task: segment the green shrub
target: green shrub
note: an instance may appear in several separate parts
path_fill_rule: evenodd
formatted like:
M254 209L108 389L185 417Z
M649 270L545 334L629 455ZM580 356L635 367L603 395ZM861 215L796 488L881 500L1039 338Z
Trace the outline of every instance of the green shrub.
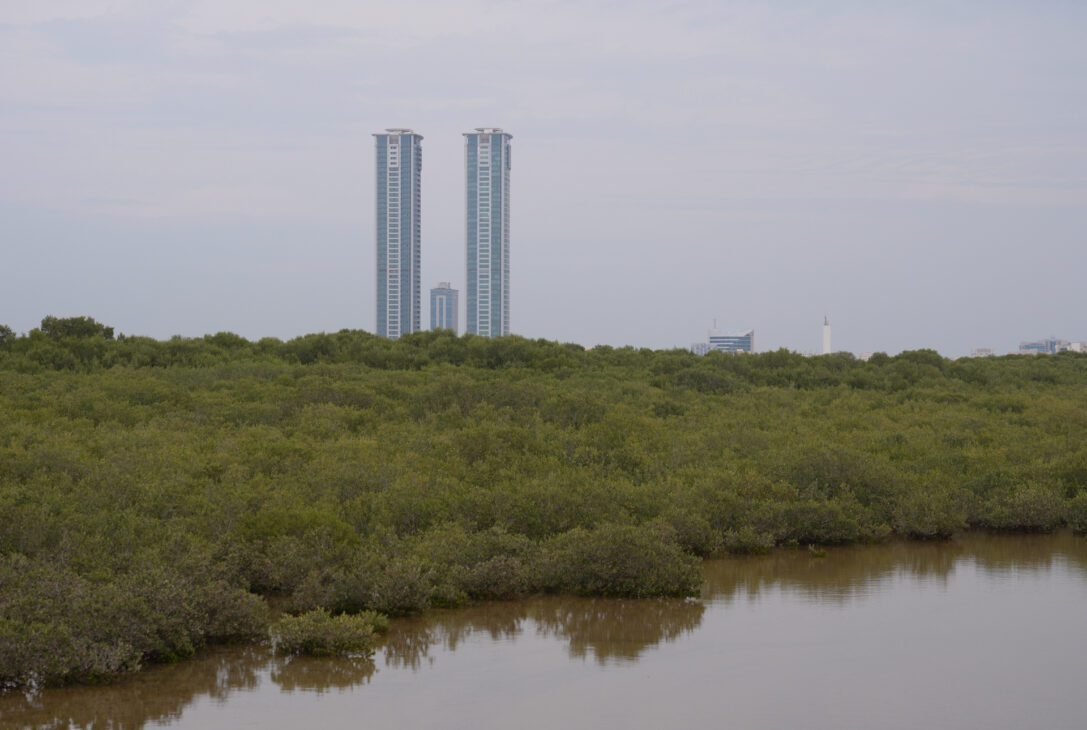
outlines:
M508 600L523 597L537 590L539 582L535 566L517 557L503 555L499 555L474 565L464 570L459 579L459 585L470 598L477 600Z
M387 618L374 612L365 612L354 615L345 614L333 616L322 608L296 616L286 616L273 623L269 630L275 651L282 654L298 654L312 656L332 656L371 655L373 651L375 633L385 630L388 625Z
M743 386L736 378L726 373L702 368L689 368L675 373L671 378L672 385L677 388L694 390L704 394L729 394L740 390Z
M335 608L348 611L357 611L367 607L362 604L345 605L345 588L341 572L318 568L310 570L306 575L294 588L282 608L287 612L297 614L321 608Z
M1039 483L1030 483L1015 489L1004 489L992 494L983 509L981 521L982 526L997 530L1040 532L1052 531L1066 521L1066 504L1055 487Z
M785 506L783 510L786 532L783 539L804 544L840 544L858 541L865 536L861 521L861 508L854 502L847 502L812 500L801 500Z
M1082 492L1068 502L1067 509L1067 521L1074 531L1081 534L1087 534L1087 492Z
M266 633L269 620L269 609L264 599L259 596L229 585L222 581L215 581L202 586L198 594L198 604L202 606L206 612L206 633L209 641L220 642L242 641L259 637Z
M169 661L189 656L209 642L252 638L264 632L267 610L263 599L224 582L188 572L211 573L209 565L144 566L110 581L90 581L63 567L14 556L0 560L0 686L27 687L92 681L136 669L150 661Z
M758 531L753 527L746 525L735 530L730 530L725 533L723 543L728 552L734 554L763 554L768 552L775 546L775 539L772 534Z
M432 598L436 605L457 605L468 600L505 600L523 596L538 589L534 569L539 551L538 545L525 536L510 533L497 527L477 532L469 532L457 524L446 524L431 529L416 538L410 548L414 556L428 564L435 566L434 580L436 585Z
M690 596L696 594L701 584L700 562L684 552L676 544L667 542L653 531L628 525L605 524L591 531L579 527L554 538L546 545L541 568L542 585L546 590L581 595L624 597Z
M434 567L414 557L387 557L369 549L362 552L343 570L335 574L325 594L335 609L348 612L371 610L391 616L400 616L418 613L430 607L438 583Z
M936 539L950 537L953 533L966 527L966 513L955 501L950 493L929 490L915 492L904 495L895 507L893 517L893 527L898 534L920 539Z
M707 518L691 509L674 508L669 510L658 519L659 523L671 532L675 542L685 551L701 557L707 556L717 551L721 546L721 535L714 530Z
M123 640L108 642L94 639L61 623L49 622L29 622L0 619L0 689L34 689L74 682L92 682L115 674L140 669L142 656L136 647Z

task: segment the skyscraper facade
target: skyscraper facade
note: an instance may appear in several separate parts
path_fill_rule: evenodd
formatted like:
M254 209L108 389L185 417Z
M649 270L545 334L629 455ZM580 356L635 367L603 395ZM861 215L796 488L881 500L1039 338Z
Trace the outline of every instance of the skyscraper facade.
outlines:
M452 288L450 283L444 281L430 291L430 327L433 330L441 329L452 330L455 334L458 330L458 291Z
M473 132L465 133L466 185L467 320L467 333L490 337L509 335L510 299L510 207L509 203L511 156L510 134L495 128L478 128Z
M376 148L376 185L377 335L393 339L421 330L421 267L421 193L422 137L409 129L388 129L383 133L375 134Z

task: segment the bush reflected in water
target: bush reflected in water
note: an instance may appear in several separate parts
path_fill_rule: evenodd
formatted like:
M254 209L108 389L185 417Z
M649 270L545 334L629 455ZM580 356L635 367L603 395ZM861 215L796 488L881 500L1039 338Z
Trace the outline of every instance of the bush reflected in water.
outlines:
M376 666L370 657L320 657L295 656L285 659L278 658L272 663L270 675L272 681L284 692L304 691L322 693L334 689L345 689L369 683L376 670Z

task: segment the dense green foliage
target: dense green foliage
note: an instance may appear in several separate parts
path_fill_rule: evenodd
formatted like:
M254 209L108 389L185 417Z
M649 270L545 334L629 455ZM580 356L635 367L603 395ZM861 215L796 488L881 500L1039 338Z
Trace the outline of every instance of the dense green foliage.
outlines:
M366 611L352 615L343 614L334 616L324 609L315 609L297 616L284 616L273 623L269 630L275 652L282 654L317 656L348 656L359 655L370 656L373 652L375 634L388 628L388 619L376 612Z
M690 594L698 582L691 556L765 551L776 545L868 541L894 534L933 539L966 527L1009 530L1087 529L1087 356L1070 355L949 361L928 350L858 361L850 356L806 357L783 351L745 357L576 346L511 337L492 340L430 332L391 342L357 331L253 342L229 333L163 342L121 335L89 318L51 319L21 338L0 326L0 686L85 680L189 654L205 642L250 637L267 626L262 596L281 596L287 611L413 613L430 607L548 592L630 596Z

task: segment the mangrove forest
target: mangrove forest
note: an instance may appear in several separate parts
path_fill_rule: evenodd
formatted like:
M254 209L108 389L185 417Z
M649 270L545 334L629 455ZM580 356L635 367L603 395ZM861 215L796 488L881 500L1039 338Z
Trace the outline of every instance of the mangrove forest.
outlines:
M330 652L341 646L366 648L386 617L475 602L553 593L598 597L690 596L700 590L702 557L904 538L938 540L963 530L1018 531L1087 530L1087 355L947 359L928 349L859 360L845 353L811 358L783 350L746 356L583 346L515 337L488 339L439 331L389 341L358 330L252 342L232 333L164 340L122 335L88 317L48 318L24 336L0 325L0 690L90 681L189 656L209 643L267 641L270 635L287 651Z

